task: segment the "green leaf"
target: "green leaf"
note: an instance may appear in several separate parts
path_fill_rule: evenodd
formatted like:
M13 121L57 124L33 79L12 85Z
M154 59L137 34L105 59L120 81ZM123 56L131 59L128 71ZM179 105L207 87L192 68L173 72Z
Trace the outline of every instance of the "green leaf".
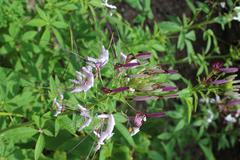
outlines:
M154 49L157 51L162 52L166 50L164 46L160 44L153 44L152 47Z
M143 133L139 133L141 134L137 134L135 139L136 147L136 151L140 153L146 153L150 150L149 149L151 142L149 139L148 135Z
M49 43L50 39L50 30L47 28L46 28L40 40L40 45L43 46L47 45Z
M72 4L66 4L68 5L64 5L62 8L63 10L70 11L77 10L78 8L76 5Z
M37 32L35 31L27 31L29 32L25 32L22 36L22 39L25 41L31 40L36 36Z
M127 122L127 118L122 114L118 112L114 114L114 118L117 123L123 123Z
M135 143L133 139L129 133L127 129L124 125L120 123L116 123L115 127L118 129L118 130L123 136L131 146L135 147Z
M191 31L186 34L185 35L186 38L192 41L195 41L196 39L195 31Z
M52 23L53 26L57 28L63 28L63 29L68 27L68 25L64 22L60 21L56 21Z
M54 27L53 30L53 32L56 37L57 40L62 47L64 46L63 38L62 37L58 30L57 31Z
M58 133L57 131L60 129L66 129L68 131L72 134L76 133L75 132L75 129L73 121L66 115L62 116L58 116L56 121L55 124L55 131L56 131L55 134L56 136L56 132ZM59 127L61 128L59 128L56 130L56 127Z
M196 8L193 3L192 0L186 0L186 2L188 6L191 10L193 13L194 14L196 14Z
M66 152L57 150L58 151L55 151L53 156L54 158L54 160L67 160L67 156Z
M172 136L173 135L167 132L165 132L157 136L157 138L163 140L167 140L171 138Z
M43 20L48 21L48 17L47 16L43 10L37 6L36 5L36 9L39 15Z
M9 33L11 36L11 37L15 38L19 32L20 31L20 27L15 23L10 23L9 28Z
M41 19L37 18L34 18L36 19L33 19L27 23L27 25L37 27L42 27L48 24L47 23L47 22Z
M185 120L183 119L181 120L180 120L174 130L174 132L176 132L182 129L185 125Z
M182 118L182 114L176 111L167 111L166 114L168 116L175 119L179 119Z
M99 157L99 160L106 160L111 157L112 153L113 145L113 143L108 143L104 145L101 149Z
M38 160L40 156L40 155L42 152L45 146L45 142L43 134L40 134L37 141L35 148L34 155L35 160Z
M92 0L88 3L91 5L95 7L103 7L102 2L99 0Z
M193 98L191 97L187 97L189 98L185 98L185 101L187 105L188 109L188 123L190 123L191 119L191 117L193 109Z
M185 45L185 33L183 32L182 31L179 35L177 44L177 48L181 50L184 49Z
M46 129L43 129L43 133L48 136L51 137L55 136L54 135L52 132Z
M201 143L199 145L203 152L207 160L215 160L215 158L212 152L212 150L208 147Z
M158 24L160 25L158 25L160 29L160 31L169 33L178 32L181 30L181 26L178 24L174 22L168 21L164 21L160 23Z
M15 128L4 130L0 132L0 137L2 136L15 141L25 140L30 138L38 132L36 129L29 127L19 127Z

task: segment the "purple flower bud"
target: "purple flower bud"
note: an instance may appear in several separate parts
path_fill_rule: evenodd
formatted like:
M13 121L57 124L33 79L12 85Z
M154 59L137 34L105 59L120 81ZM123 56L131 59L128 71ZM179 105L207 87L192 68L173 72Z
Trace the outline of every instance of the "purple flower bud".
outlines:
M111 92L113 93L122 92L130 89L128 88L130 87L118 87L120 88L112 89Z
M162 91L173 91L177 89L177 87L171 86L164 86L166 87L162 88Z
M156 113L150 113L146 114L146 117L149 118L161 118L165 116L165 113L163 112L158 112Z
M160 98L156 96L137 96L132 99L135 101L143 101L152 100L156 100Z
M165 70L164 74L165 73L170 74L175 74L179 72L176 70Z
M142 52L144 53L138 53L135 57L139 59L147 59L151 58L151 53L147 52Z
M240 99L236 99L234 100L233 100L227 103L226 106L231 107L231 106L235 106L240 104Z
M91 57L87 57L88 62L89 60L89 65L93 66L91 67L96 67L98 69L102 68L105 64L106 65L109 60L109 53L107 49L106 50L104 46L102 46L102 49L98 59L93 58Z
M146 115L142 113L137 113L133 121L134 125L134 127L136 127L140 128L142 125L144 120L145 122L146 120Z
M138 62L128 62L130 63L123 64L122 67L131 68L129 67L134 67L140 65L140 63Z
M105 87L104 86L101 90L105 93L108 94L109 93L113 93L122 92L130 89L128 88L130 87L121 87L113 89L109 89Z
M219 70L225 73L233 73L238 72L238 68L232 67L230 68L220 68Z
M228 81L224 79L220 80L216 80L209 83L213 84L218 85L227 83Z

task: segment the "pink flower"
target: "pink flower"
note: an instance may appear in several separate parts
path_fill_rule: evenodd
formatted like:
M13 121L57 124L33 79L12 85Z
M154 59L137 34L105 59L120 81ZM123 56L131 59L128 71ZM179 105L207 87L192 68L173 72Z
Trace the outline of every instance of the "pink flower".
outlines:
M115 120L113 115L111 114L100 114L102 115L98 115L98 118L104 119L108 119L108 121L107 125L106 130L102 132L99 134L97 134L99 138L97 144L96 148L95 149L97 152L101 147L101 145L103 145L105 140L106 140L110 139L113 135L114 134L113 132L115 124Z
M130 134L132 136L136 135L140 130L141 125L142 127L143 121L146 121L146 115L142 113L137 113L134 118L133 121L133 126L132 130Z
M235 67L223 68L223 63L217 62L212 65L214 71L218 72L222 71L220 72L229 73L233 73L238 72L239 69Z
M81 112L81 116L85 118L83 119L86 119L84 123L83 123L81 127L79 127L78 131L82 131L82 130L90 125L92 121L92 117L90 115L88 110L84 107L80 105L78 105L79 109Z
M105 65L106 65L109 60L109 54L108 50L106 50L104 46L102 46L102 50L98 59L93 58L91 57L87 57L88 62L89 60L89 65L90 65L98 70L104 66Z
M166 86L162 88L162 91L167 91L165 92L169 91L173 91L177 89L177 87L171 86Z
M76 72L77 74L77 78L76 80L72 80L72 82L76 85L74 89L70 92L74 93L83 92L81 91L87 92L90 88L94 86L94 74L92 72L92 67L90 66L86 66L88 67L82 67L81 72Z
M141 53L137 53L139 54L135 55L136 58L141 59L147 59L151 58L151 53L147 52L143 52Z
M220 68L219 70L225 73L233 73L238 72L238 68L232 67L228 68Z
M234 99L236 100L232 100L225 105L229 107L233 106L240 105L240 99Z

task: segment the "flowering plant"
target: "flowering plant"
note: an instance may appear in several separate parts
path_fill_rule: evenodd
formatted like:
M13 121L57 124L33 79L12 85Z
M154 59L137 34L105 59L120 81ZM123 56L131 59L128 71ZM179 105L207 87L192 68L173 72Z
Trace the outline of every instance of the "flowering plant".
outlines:
M0 79L0 159L102 159L140 159L158 160L165 159L193 159L193 154L195 159L220 159L229 153L233 158L239 144L239 118L240 114L239 77L239 63L240 56L238 32L233 29L239 25L239 2L230 0L218 2L208 1L207 2L186 0L186 13L165 19L159 19L159 10L164 10L169 8L159 9L158 2L147 0L119 0L114 1L106 0L83 0L79 1L55 0L26 0L28 1L0 2Z

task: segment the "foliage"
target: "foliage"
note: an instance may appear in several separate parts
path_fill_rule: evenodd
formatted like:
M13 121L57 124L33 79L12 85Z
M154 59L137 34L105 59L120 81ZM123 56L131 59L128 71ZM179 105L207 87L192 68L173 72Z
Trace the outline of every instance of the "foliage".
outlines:
M238 1L227 0L223 11L219 2L208 2L185 0L192 14L173 17L164 21L155 21L150 0L128 0L108 2L117 5L117 9L108 8L101 0L46 0L10 1L0 0L0 129L0 159L57 159L61 160L68 159L119 159L123 160L138 159L162 160L179 159L216 159L217 153L222 150L236 147L239 136L239 117L236 123L226 122L226 115L234 113L240 109L238 104L232 106L232 101L240 99L239 95L235 96L237 77L230 72L231 66L239 67L237 62L240 58L239 45L229 44L227 50L228 54L224 54L218 37L211 25L221 26L221 33L230 28L234 24L233 17L237 14L234 8L240 5ZM87 64L87 57L98 57L103 45L110 52L110 61L99 71L95 70L95 82L92 88L86 92L82 92L75 94L71 93L74 86L70 80L75 79L75 72ZM102 113L113 114L115 121L114 135L103 144L98 152L94 150L98 139L92 132L97 128L103 130L103 120L96 117ZM120 61L120 52L137 57L142 53L151 53L151 57L147 60L139 60L141 66L124 69L119 72L116 68ZM119 11L121 2L126 3L138 12L132 24L123 19ZM140 112L146 115L147 121L143 123L140 132L133 137L130 132L134 127L130 119ZM91 124L81 131L77 131L86 119L79 111L78 104L85 106L89 111L89 115L93 118ZM55 97L59 102L61 93L64 97L61 102L63 108L58 116L53 116L57 109L54 103ZM135 90L112 93L105 93L103 89L118 89L125 86ZM147 100L143 102L137 102L133 99L140 96L153 97L158 100ZM149 77L126 80L129 76L143 74ZM153 113L164 113L165 117L151 118ZM214 68L211 63L219 60L224 64ZM176 87L177 89L164 92L162 86L169 87ZM214 84L220 80L228 80L222 84ZM217 103L217 96L221 97L221 103ZM181 64L187 64L181 71ZM151 25L147 25L145 21L151 21ZM186 70L192 70L190 74L186 74ZM210 112L214 116L209 120ZM152 89L159 85L160 89ZM235 95L226 95L230 92ZM178 53L183 53L179 58ZM177 69L177 73L171 73Z

